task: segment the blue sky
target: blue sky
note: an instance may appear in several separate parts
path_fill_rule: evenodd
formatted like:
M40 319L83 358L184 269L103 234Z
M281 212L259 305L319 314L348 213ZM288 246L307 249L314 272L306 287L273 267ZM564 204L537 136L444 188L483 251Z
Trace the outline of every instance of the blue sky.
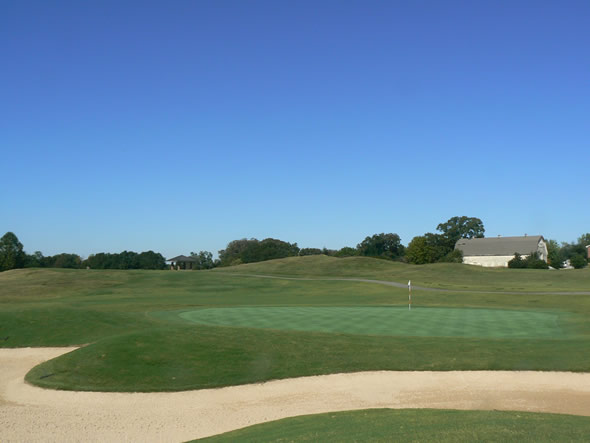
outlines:
M590 230L589 162L590 158L590 2L584 1L236 1L3 1L0 16L0 127L1 175L0 234L13 230L29 252L40 250L47 255L63 252L89 253L154 250L169 256L201 250L216 252L233 239L274 237L306 247L353 247L369 234L395 231L406 245L414 236L434 231L437 224L459 214L482 218L488 236L534 234L569 242Z

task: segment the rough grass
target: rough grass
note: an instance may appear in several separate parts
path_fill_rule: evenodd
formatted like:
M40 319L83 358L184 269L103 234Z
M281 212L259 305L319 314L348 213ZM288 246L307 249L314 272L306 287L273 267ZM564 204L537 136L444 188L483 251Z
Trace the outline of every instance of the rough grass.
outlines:
M363 441L380 442L478 442L485 441L508 442L542 442L587 441L590 434L590 418L566 415L494 411L470 411L415 409L400 410L383 409L351 411L294 417L249 427L198 441L216 443L241 441L239 442L359 442Z
M318 277L339 277L346 278L357 277L405 283L411 280L414 285L436 288L487 291L529 291L550 292L573 291L590 291L590 268L575 270L549 270L486 268L461 264L441 263L426 265L413 265L366 257L354 257L338 258L320 255L316 256L295 257L217 269L212 272L222 272L249 274L259 274L281 276Z

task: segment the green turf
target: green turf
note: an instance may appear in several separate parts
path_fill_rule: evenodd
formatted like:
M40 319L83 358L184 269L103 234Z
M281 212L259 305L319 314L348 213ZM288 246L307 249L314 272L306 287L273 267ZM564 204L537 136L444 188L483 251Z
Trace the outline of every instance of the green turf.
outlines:
M37 367L26 377L31 383L63 389L123 391L160 391L231 385L300 376L366 370L452 370L477 369L590 371L590 297L582 295L470 293L416 291L413 295L415 306L427 308L500 310L512 315L518 313L557 315L562 335L545 332L552 326L538 326L534 338L503 337L397 336L355 334L351 329L339 333L200 325L188 322L177 316L178 312L218 308L352 308L407 307L407 289L358 282L285 280L241 276L226 272L114 271L50 269L0 272L0 347L89 345ZM300 275L319 262L303 258L288 263L294 275ZM369 273L371 265L378 274L385 262L375 259L361 262L358 274ZM462 265L452 265L445 270L459 279L464 273ZM590 274L563 272L579 282L584 276L590 288ZM428 277L428 268L393 264L396 269L423 269ZM498 273L497 285L506 286L503 277L513 270ZM343 262L342 274L352 273L351 262ZM284 266L284 261L266 263L270 272L277 266ZM521 278L519 286L527 286L526 280Z
M338 258L321 255L319 256L295 257L223 268L217 268L212 272L225 273L256 274L283 276L321 278L330 277L351 278L356 277L405 283L411 280L414 285L436 288L487 291L537 291L541 292L564 291L590 291L590 267L578 270L546 270L493 268L447 263L440 263L424 265L413 265L366 257L356 257Z
M495 411L470 411L415 409L400 410L382 409L374 409L320 414L294 417L249 427L197 441L216 443L231 442L345 442L449 442L586 442L590 434L590 418L566 415Z
M559 313L490 309L430 308L415 307L411 311L406 307L237 307L235 308L214 308L202 309L179 313L180 317L198 324L217 326L238 326L269 329L329 332L356 334L433 337L523 338L565 338L566 334L559 324Z

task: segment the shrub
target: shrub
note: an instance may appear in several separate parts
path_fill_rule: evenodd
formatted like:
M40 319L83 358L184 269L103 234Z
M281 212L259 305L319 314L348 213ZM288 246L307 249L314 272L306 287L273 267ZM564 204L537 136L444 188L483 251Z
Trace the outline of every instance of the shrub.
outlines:
M508 267L511 268L525 268L525 264L520 254L516 253L515 252L514 258L509 261L508 263Z
M583 268L588 264L586 259L581 255L578 254L571 257L570 262L570 263L575 269L579 269Z
M453 263L462 263L463 261L463 255L462 251L457 249L450 252L444 256L438 261L440 262Z

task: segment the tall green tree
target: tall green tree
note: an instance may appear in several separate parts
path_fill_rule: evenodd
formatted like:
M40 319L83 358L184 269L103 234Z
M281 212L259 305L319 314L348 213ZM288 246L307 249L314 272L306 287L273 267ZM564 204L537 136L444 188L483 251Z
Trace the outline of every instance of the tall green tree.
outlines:
M191 257L197 260L194 264L194 269L197 269L201 270L206 269L211 269L214 267L214 263L212 253L208 251L200 251L197 253L191 251Z
M228 243L225 249L218 251L219 258L221 266L228 266L236 264L242 263L242 255L247 248L259 242L257 239L253 238L249 239L243 238L244 239L234 240Z
M360 243L356 246L360 255L393 259L401 258L405 254L405 249L398 234L392 233L382 233L380 234L375 234L372 236L368 236Z
M412 239L407 248L405 257L408 262L414 264L426 264L435 262L437 258L437 253L436 248L431 245L426 237L427 236L417 236Z
M559 243L555 240L551 239L547 239L546 243L548 251L548 264L556 269L563 267L563 262L564 260L562 252L562 248Z
M26 255L23 250L23 246L20 242L15 234L11 232L7 232L0 240L0 271L2 271L24 267L26 260Z
M456 216L437 226L437 230L441 232L443 237L445 246L447 249L447 253L453 250L457 241L462 238L480 238L484 237L485 229L483 223L479 218L462 216Z

